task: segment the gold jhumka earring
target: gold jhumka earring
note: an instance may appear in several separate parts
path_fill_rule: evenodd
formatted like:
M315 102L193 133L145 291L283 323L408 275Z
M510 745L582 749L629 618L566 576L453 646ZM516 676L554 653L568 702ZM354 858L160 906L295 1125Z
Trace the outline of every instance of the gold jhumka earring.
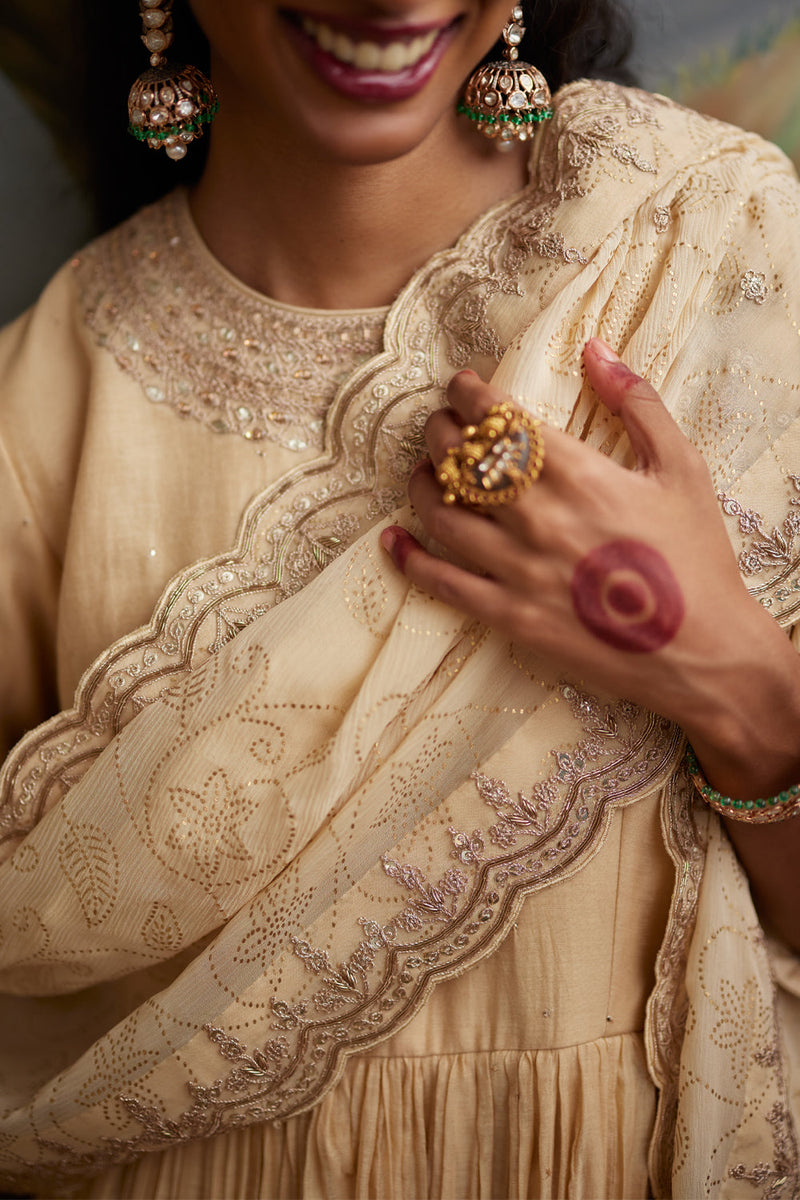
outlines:
M165 53L173 42L172 13L173 0L138 0L143 26L142 42L150 53L151 69L144 72L133 85L128 98L129 133L153 149L164 149L170 158L177 161L185 157L188 145L202 136L204 125L212 121L220 105L210 81L197 67L189 65L167 65Z
M518 47L524 37L523 8L515 6L502 34L505 45L503 51L504 59L480 65L468 80L462 101L457 110L475 123L478 132L495 141L499 150L509 150L514 142L529 140L533 135L537 124L553 116L550 90L544 76L532 65L518 61Z

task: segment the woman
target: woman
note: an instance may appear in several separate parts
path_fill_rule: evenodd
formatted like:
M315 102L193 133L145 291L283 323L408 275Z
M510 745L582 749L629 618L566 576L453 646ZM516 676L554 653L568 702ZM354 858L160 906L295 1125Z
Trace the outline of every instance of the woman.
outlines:
M683 747L689 734L716 808L776 801L738 814L795 813L800 674L789 638L797 601L797 187L779 154L755 139L614 83L572 83L555 96L553 119L501 157L454 105L463 83L510 18L499 3L310 10L195 0L222 104L200 183L148 209L83 253L3 341L6 532L17 565L7 582L10 727L17 733L45 715L53 689L64 712L22 740L3 773L4 1169L17 1187L100 1196L409 1195L792 1195L797 1186L796 1141L771 968L745 877L716 816L698 797ZM726 821L774 939L773 966L790 990L797 944L796 822ZM456 452L494 403L519 396L500 428L512 443L516 411L533 411L517 485L490 478L491 509L445 503L439 476L455 486L470 474ZM58 677L38 673L45 645ZM431 555L407 531L446 549Z

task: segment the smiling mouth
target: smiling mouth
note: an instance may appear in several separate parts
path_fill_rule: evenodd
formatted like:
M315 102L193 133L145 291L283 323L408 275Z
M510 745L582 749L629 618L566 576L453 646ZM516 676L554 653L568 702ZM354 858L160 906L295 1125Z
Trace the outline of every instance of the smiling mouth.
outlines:
M297 49L324 82L350 99L389 102L407 98L421 90L435 71L463 18L459 15L442 22L409 25L360 20L285 9L280 10Z
M374 40L358 39L336 31L327 24L309 17L302 17L301 24L303 29L315 42L320 49L345 65L350 65L359 70L367 70L382 73L394 73L416 65L430 52L441 30L433 29L423 35L409 38L396 37L387 43L381 44Z

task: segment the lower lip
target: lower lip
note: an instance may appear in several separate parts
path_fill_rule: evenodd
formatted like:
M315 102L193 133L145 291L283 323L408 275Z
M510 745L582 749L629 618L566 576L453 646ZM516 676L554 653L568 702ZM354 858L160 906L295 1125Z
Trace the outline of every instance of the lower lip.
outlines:
M356 100L387 103L407 99L422 90L435 71L455 33L456 22L443 29L426 55L416 63L396 72L386 73L360 69L350 64L345 64L321 49L314 39L292 23L286 23L294 45L324 82L345 97Z

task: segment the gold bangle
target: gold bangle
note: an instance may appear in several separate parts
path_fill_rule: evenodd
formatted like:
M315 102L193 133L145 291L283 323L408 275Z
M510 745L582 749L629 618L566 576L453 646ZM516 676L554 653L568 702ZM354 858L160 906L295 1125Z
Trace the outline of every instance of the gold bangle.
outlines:
M705 803L715 811L730 819L757 824L776 823L793 818L800 813L800 785L795 785L770 797L761 797L754 800L743 801L724 795L710 786L704 775L691 745L687 745L685 759L692 782Z

